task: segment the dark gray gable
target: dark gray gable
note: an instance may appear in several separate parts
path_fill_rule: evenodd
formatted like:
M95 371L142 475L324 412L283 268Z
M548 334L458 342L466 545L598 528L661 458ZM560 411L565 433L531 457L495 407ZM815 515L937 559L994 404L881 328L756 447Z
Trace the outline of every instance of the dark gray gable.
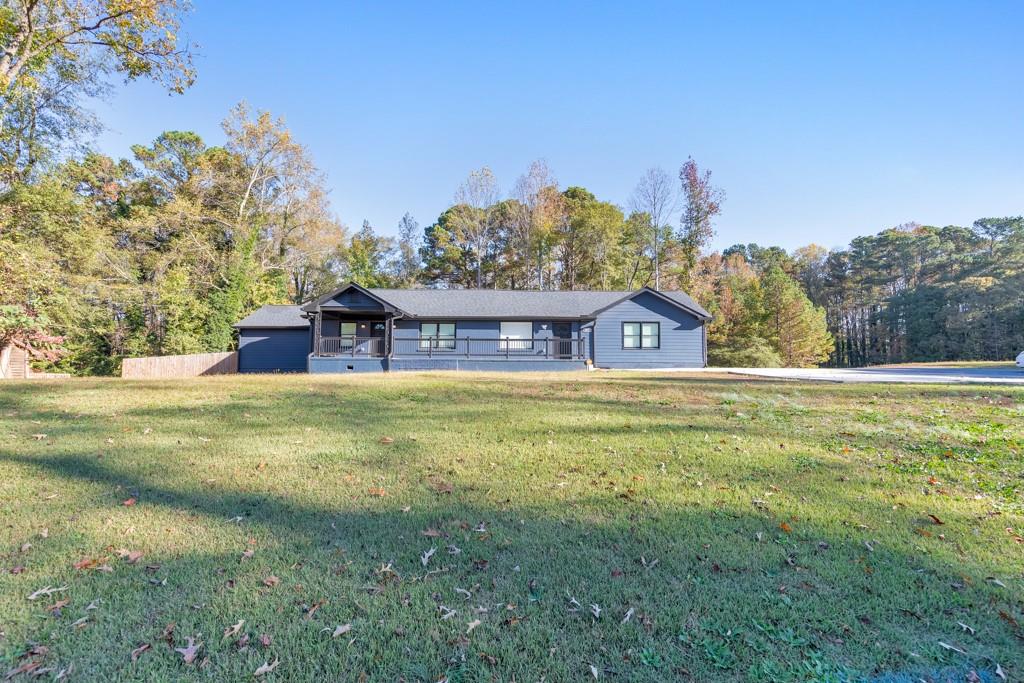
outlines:
M308 312L314 312L318 310L325 310L359 312L393 312L402 313L402 311L389 302L367 289L355 283L349 283L335 290L304 306L302 310Z
M683 292L676 292L664 293L649 287L645 287L639 290L629 293L606 306L594 311L592 315L596 316L620 304L625 301L630 300L642 294L651 294L668 303L691 314L700 320L705 321L711 320L712 316L704 309Z

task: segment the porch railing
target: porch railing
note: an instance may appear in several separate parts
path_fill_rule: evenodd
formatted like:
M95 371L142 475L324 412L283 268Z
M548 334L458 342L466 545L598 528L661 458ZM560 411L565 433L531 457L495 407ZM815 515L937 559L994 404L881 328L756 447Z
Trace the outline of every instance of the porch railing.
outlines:
M586 358L585 338L551 338L517 339L476 338L468 337L414 337L410 338L396 337L392 342L394 356L405 357L451 357L482 358L531 359L558 359L581 360Z
M384 337L379 337L337 336L339 337L321 337L318 352L318 356L384 357L385 353Z
M392 355L400 357L429 357L498 358L526 360L548 359L584 360L586 356L585 338L555 338L509 339L460 337L396 337L392 343ZM386 355L385 337L376 337L337 336L320 338L318 356L367 357L382 357Z

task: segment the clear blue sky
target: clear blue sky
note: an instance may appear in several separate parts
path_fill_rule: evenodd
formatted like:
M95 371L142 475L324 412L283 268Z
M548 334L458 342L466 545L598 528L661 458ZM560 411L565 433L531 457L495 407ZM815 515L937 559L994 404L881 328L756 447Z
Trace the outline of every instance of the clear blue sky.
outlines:
M489 164L506 192L534 158L546 158L562 186L583 185L604 199L624 205L643 170L660 165L674 174L689 154L728 192L715 247L750 241L793 248L812 241L831 247L899 223L966 224L981 216L1024 214L1024 2L884 2L460 3L240 2L196 0L185 31L199 45L197 84L183 96L170 96L148 83L123 86L97 112L110 128L98 142L102 152L128 156L130 144L150 141L164 129L194 129L211 143L222 142L219 121L239 99L284 117L327 174L334 209L346 224L357 228L364 218L389 235L406 210L427 226L451 200L454 190L470 170Z

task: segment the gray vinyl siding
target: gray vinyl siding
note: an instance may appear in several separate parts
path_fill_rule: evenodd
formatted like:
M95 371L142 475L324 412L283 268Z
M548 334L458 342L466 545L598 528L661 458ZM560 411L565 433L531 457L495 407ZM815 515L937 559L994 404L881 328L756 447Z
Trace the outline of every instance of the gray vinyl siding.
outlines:
M649 293L642 293L599 314L594 325L593 357L596 367L617 368L698 367L705 367L704 331L702 321L691 314ZM660 349L623 349L622 326L626 322L656 322L660 324Z
M309 329L246 328L239 331L239 372L305 372L307 368L307 357L311 349L311 334Z

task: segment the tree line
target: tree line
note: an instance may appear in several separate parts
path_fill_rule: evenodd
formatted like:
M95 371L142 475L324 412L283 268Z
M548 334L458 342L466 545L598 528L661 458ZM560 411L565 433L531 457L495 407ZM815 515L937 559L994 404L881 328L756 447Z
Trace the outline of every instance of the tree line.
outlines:
M226 350L236 344L232 324L262 304L307 301L350 279L366 286L537 289L679 289L687 291L715 316L708 328L709 362L718 365L861 365L899 361L1009 358L1024 347L1023 224L1021 218L982 218L969 227L901 225L831 251L814 244L792 251L752 244L709 250L726 194L692 158L673 173L655 167L642 173L625 207L598 197L581 185L561 184L543 160L534 161L504 193L489 167L469 172L437 219L422 227L408 212L388 235L366 222L352 231L331 211L325 177L282 119L240 103L225 116L220 144L211 144L192 131L169 131L132 149L131 159L115 159L89 149L98 126L82 103L109 87L111 74L155 80L182 93L194 78L189 49L177 39L182 3L172 0L127 4L2 1L0 15L0 346L12 342L31 348L40 364L81 374L114 374L122 357Z

